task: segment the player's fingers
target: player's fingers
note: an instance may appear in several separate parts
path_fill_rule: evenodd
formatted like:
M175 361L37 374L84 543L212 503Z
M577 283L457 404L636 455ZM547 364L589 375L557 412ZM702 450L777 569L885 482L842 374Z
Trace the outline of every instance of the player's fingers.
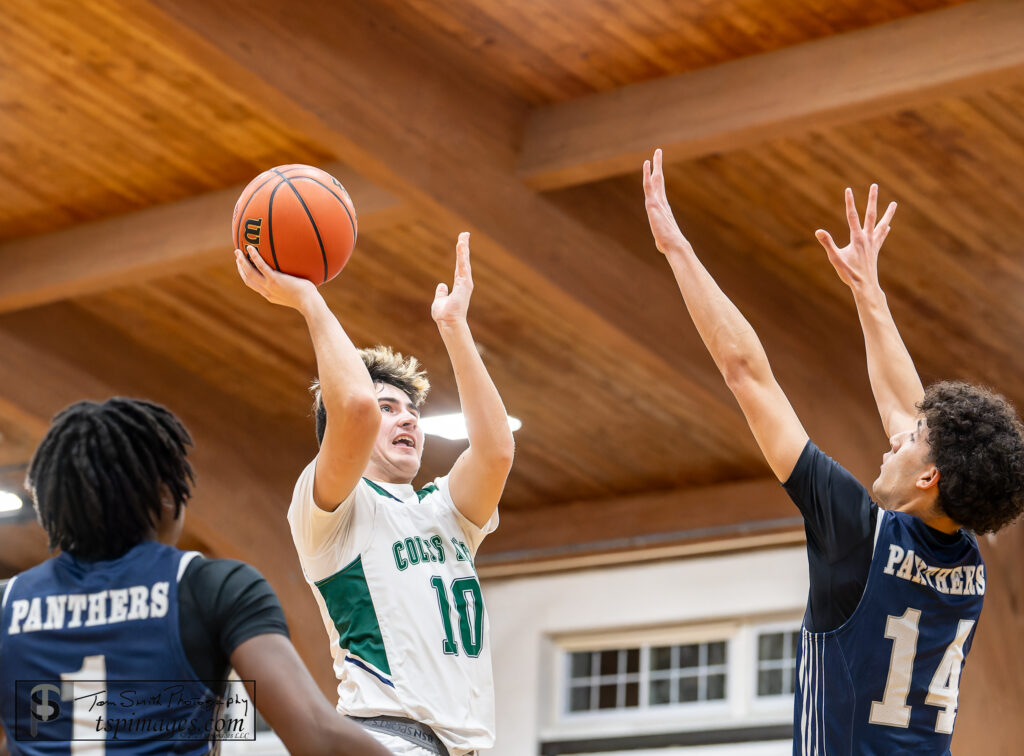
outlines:
M469 240L470 236L469 232L463 232L459 234L456 249L456 261L455 274L456 278L463 277L468 277L470 274L470 251Z
M816 238L826 251L831 259L838 254L839 250L829 232L823 229L818 229L815 233Z
M271 272L271 268L269 266L255 247L249 244L246 248L248 258L250 262L254 267L262 276L266 276Z
M248 283L245 267L242 254L240 250L236 249L234 255L237 269L241 278L244 282Z
M240 250L236 250L236 267L241 278L246 286L262 295L263 291L261 283L261 278L258 273Z
M648 199L656 199L657 192L656 189L656 170L653 158L644 162L644 184L645 194Z
M652 179L655 186L661 194L665 194L665 182L663 168L663 152L659 147L655 152L654 156L653 171Z
M874 229L877 216L877 207L878 187L877 183L872 183L869 189L869 194L864 219L864 229Z
M235 251L235 260L239 270L239 272L243 279L247 281L249 277L249 272L252 268L251 264L248 263L246 255L241 250L237 249Z
M897 207L897 203L894 201L889 203L888 207L880 220L874 229L876 233L879 233L881 229L887 232Z
M858 212L855 205L854 195L852 188L847 187L845 191L845 197L847 217L851 233L861 230L861 226Z
M448 294L448 286L444 283L439 283L436 288L435 293L435 300L445 298Z

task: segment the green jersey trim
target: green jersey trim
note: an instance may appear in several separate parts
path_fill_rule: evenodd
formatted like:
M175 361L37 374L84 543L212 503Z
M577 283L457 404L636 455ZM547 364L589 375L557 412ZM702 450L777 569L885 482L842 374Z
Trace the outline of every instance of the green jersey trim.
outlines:
M361 556L334 574L314 583L325 602L328 612L338 632L339 646L390 676L391 673L378 620L361 561Z
M401 503L401 499L397 497L371 480L364 477L362 480L368 484L375 492L382 496L390 498Z
M427 484L423 489L421 489L415 492L420 502L428 495L438 490L437 486L433 483Z

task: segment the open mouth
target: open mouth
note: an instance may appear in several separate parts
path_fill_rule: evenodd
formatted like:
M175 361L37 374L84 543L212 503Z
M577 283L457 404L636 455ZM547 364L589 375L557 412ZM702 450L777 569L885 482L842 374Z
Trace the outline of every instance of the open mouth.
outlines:
M395 446L402 446L408 448L415 449L415 439L409 435L400 435L393 440L392 444Z

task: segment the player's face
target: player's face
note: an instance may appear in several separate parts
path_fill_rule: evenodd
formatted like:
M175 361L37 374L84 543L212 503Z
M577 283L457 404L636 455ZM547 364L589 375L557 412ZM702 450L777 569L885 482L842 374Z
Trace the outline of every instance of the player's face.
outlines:
M375 476L385 482L410 483L419 471L424 443L424 435L419 425L419 412L404 392L389 384L377 384L378 403L381 413L381 426L371 456L368 472L371 479Z
M927 424L922 416L917 421L915 428L895 435L890 440L891 450L884 454L878 478L873 485L873 494L882 506L888 509L904 510L908 511L921 506L922 502L931 505L937 492L938 473L931 459L931 452L927 439Z

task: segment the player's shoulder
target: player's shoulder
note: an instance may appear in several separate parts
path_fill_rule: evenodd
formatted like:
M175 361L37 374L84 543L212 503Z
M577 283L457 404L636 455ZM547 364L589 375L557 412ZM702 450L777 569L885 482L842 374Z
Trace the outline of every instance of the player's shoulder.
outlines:
M415 491L417 502L435 507L450 508L454 506L452 502L449 487L449 475L444 475L436 478L425 484L420 488Z
M316 465L318 457L313 457L307 464L300 473L293 488L292 501L293 505L307 495L311 496L312 494Z
M262 632L289 634L279 600L269 583L255 567L240 560L196 558L186 568L181 581L182 605L191 621L197 621L225 643L222 651L228 657L242 641Z
M197 558L191 561L183 573L179 589L205 613L214 614L243 611L247 607L268 602L276 604L278 598L266 578L254 567L248 563L232 559L219 559Z
M444 493L447 489L447 475L435 479L426 484L415 492L418 500L421 501L429 497L443 497Z
M304 468L298 477L293 488L291 500L287 512L287 518L294 526L296 522L303 521L313 514L326 513L316 505L314 493L316 472L319 455L316 455ZM358 482L352 492L357 492L360 486ZM333 514L331 511L325 514Z
M267 582L262 574L252 565L238 560L225 558L211 559L200 555L190 561L182 575L181 584L201 593L213 593L224 592L235 595L249 587Z

